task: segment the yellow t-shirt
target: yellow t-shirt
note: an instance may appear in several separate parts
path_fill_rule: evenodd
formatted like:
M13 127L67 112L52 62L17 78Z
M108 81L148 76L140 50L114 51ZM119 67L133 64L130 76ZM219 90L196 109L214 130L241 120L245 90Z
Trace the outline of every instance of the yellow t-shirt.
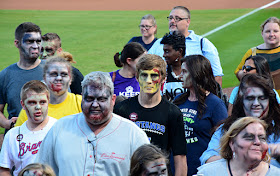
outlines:
M260 49L256 48L256 55L258 55L262 56L267 59L270 69L271 72L276 70L280 69L280 46L278 46L278 47L270 49ZM242 69L243 65L245 64L245 60L251 56L252 54L252 49L249 49L245 54L242 59L240 63L234 72L236 75L238 71ZM275 89L276 87L278 94L280 94L280 90L278 87L278 90L276 85Z
M59 119L65 116L66 116L82 112L81 105L82 97L81 95L77 95L69 92L66 98L62 103L58 104L49 104L48 109L48 116L50 116L56 119ZM25 110L22 109L19 115L16 123L15 126L21 126L28 118L26 114Z

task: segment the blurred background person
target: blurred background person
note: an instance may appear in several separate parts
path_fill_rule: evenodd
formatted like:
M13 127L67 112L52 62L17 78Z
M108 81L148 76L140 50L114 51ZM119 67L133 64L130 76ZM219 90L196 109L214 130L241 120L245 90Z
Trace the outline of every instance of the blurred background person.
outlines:
M68 92L69 87L71 83L72 77L72 67L70 63L63 58L56 56L47 59L44 68L44 75L43 75L45 83L49 89L50 93L50 103L48 107L48 115L55 118L55 119L59 119L65 116L75 114L82 112L81 106L82 96L78 94L75 94ZM22 110L19 115L18 119L15 126L19 126L28 119L27 118L25 110Z
M232 124L228 130L221 139L220 144L221 149L220 154L223 159L202 166L197 170L199 170L198 174L202 174L205 176L223 176L227 175L234 176L252 175L273 176L280 175L280 169L274 166L269 164L268 145L266 141L267 134L266 133L267 129L267 125L264 121L257 118L251 117L245 117L239 119Z
M63 50L61 47L61 40L57 33L47 33L46 34L42 36L42 46L40 54L41 59L43 60L47 59L52 56L57 56L57 55L63 58L64 58L72 64L72 63L76 63L76 61L74 61L72 54L68 52L63 51ZM71 94L72 93L77 94L81 94L82 90L81 85L81 83L84 77L83 76L81 72L76 68L72 66L72 75L73 73L72 81L70 87Z
M181 60L184 56L186 47L185 43L185 39L184 35L177 31L174 32L169 34L166 34L162 39L160 44L164 44L163 49L164 53L163 56L167 64L167 78L163 88L163 94L168 100L172 101L175 97L175 96L180 94L186 92L186 89L182 87L182 80L178 79L181 73Z
M224 103L220 98L216 96L216 87L218 83L215 80L212 70L210 62L204 56L200 55L190 55L192 56L187 56L181 60L182 64L182 73L183 87L187 88L187 92L175 97L174 104L178 106L183 114L183 118L185 131L185 139L187 143L187 154L188 176L192 176L193 174L197 173L197 169L200 165L199 158L203 152L207 149L208 144L211 138L210 132L215 126L227 117L227 111L226 107Z
M235 121L241 117L250 116L264 120L267 123L268 127L266 131L268 138L267 142L270 144L277 144L279 147L280 137L280 108L278 103L270 81L268 78L255 74L246 74L241 80L237 97L233 105L232 115L227 118L222 125L220 125L212 136L207 149L200 158L201 164L203 164L215 161L221 159L219 152L219 142L222 136L229 128ZM279 164L274 160L280 156L280 152L272 154L275 158L271 161L274 166Z
M111 72L110 71L110 75L114 84L114 92L117 96L132 97L138 95L140 91L140 87L138 82L135 77L136 73L136 65L141 56L145 54L146 52L145 48L141 45L140 44L135 42L132 42L125 45L121 53L116 53L114 57L115 65L118 67L123 67L117 71Z
M245 62L244 66L242 67L243 75L243 76L247 74L257 74L261 76L265 76L271 81L271 85L274 87L273 79L272 79L270 71L268 62L267 61L263 56L257 55L255 56L251 56L246 59ZM233 104L238 92L239 86L238 86L233 89L229 100L228 114L230 117L232 110ZM280 99L278 94L275 89L273 89L276 95L276 100L277 98L278 103L280 103Z
M128 43L134 42L138 42L139 43L148 51L152 46L157 39L156 37L155 39L155 35L157 32L157 28L156 21L154 16L150 14L147 14L141 18L141 21L139 26L142 36L134 37L130 39Z
M167 167L168 162L167 155L161 151L161 149L156 146L152 144L145 144L141 146L140 146L133 154L131 158L130 171L130 176L144 176L148 175L150 176L155 175L168 176L168 172Z
M275 84L275 88L279 94L280 92L280 40L280 19L276 17L271 17L264 21L264 23L260 25L261 33L264 43L261 44L248 50L243 57L240 63L234 72L239 80L241 79L244 74L245 73L241 70L244 64L246 59L251 56L258 55L265 57L267 59L269 66Z
M46 164L37 163L33 163L26 166L26 167L21 170L18 176L56 176L56 175L53 170L50 166Z

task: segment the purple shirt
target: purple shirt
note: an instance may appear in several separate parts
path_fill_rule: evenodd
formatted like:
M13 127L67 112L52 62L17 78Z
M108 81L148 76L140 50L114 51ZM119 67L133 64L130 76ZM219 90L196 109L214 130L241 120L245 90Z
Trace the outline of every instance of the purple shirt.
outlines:
M114 94L116 94L118 96L133 97L139 94L140 90L140 87L138 82L135 77L131 78L125 78L119 74L119 70L116 71L116 76L113 82L114 84ZM110 75L112 78L113 72L110 72Z

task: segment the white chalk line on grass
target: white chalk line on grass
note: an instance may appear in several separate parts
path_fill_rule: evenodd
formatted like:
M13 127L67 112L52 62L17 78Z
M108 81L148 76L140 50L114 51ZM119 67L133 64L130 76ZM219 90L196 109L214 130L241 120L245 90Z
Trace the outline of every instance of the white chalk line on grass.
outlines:
M237 18L234 20L227 23L212 30L202 35L202 37L205 37L214 33L232 24L241 20L246 17L255 13L263 9L273 5L280 2L280 0L276 0L272 2L256 9L242 16Z

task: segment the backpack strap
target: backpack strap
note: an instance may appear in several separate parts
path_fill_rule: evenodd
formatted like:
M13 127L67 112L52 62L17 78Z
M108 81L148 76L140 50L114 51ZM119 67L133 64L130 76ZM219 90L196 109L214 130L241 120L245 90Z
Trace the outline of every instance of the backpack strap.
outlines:
M252 50L252 56L255 56L256 55L256 51L257 49L258 48L254 47L250 49Z
M204 53L202 52L203 46L203 36L200 40L200 44L201 52Z
M116 72L115 70L112 74L112 82L114 83L116 76Z

